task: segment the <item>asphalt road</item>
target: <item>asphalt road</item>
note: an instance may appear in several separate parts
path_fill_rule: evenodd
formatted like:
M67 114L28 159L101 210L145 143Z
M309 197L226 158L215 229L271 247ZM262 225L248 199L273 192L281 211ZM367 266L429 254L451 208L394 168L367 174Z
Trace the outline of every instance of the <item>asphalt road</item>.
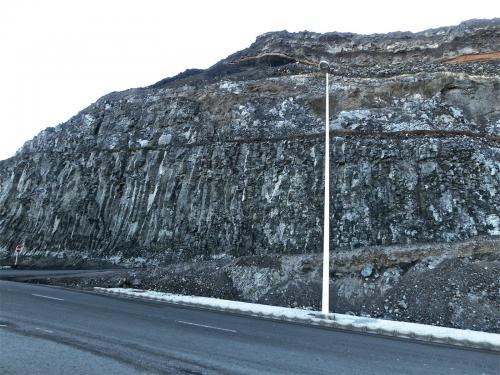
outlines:
M117 272L124 271L124 269L103 269L97 270L93 269L83 270L74 270L70 269L66 270L49 270L15 269L2 269L0 272L0 280L21 280L33 278L40 278L49 277L53 278L70 276L72 277L89 276L93 276L101 274L113 273Z
M163 303L124 299L67 289L5 281L0 281L0 372L10 374L126 374L141 373L194 374L378 374L468 374L475 375L500 373L500 359L497 353L411 342L389 338L259 319L231 314L179 307Z

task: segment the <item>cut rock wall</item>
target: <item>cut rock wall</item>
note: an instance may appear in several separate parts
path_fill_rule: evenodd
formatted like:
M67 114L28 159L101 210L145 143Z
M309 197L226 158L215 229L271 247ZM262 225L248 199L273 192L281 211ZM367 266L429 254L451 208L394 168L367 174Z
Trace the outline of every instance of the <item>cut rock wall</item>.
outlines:
M179 260L267 254L319 253L322 247L324 79L309 62L325 58L332 59L331 96L331 248L341 250L378 245L396 245L454 241L500 235L499 169L500 83L498 60L447 64L443 61L466 54L500 51L499 20L467 22L459 26L414 34L402 33L368 36L351 34L267 33L248 48L204 71L193 70L146 88L134 89L105 96L62 125L44 130L11 158L0 162L0 245L4 253L20 242L31 256L138 259L151 264L168 263Z

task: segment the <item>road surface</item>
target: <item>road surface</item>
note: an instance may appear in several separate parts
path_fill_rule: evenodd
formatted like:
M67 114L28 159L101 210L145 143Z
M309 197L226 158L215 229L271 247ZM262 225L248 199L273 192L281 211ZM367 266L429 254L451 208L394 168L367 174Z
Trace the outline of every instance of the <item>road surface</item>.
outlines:
M34 278L42 278L49 277L53 278L64 277L92 277L98 275L120 272L124 272L124 269L103 269L95 270L97 269L77 270L70 269L64 270L46 270L14 269L0 269L0 280L26 280Z
M499 375L500 365L498 353L434 345L275 321L170 305L165 303L126 299L67 289L0 280L0 373L18 374L47 374L47 367L51 375L88 373L115 374L146 374L155 373L178 374L336 374L444 374Z

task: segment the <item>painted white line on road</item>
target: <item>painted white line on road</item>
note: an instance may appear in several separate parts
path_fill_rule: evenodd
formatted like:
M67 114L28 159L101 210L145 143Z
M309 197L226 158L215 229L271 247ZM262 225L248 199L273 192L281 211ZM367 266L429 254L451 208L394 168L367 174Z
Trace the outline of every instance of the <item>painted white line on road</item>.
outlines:
M1 324L0 323L0 327L7 327L7 325Z
M43 298L55 300L62 301L64 301L64 299L53 297L42 295L36 294L32 294L32 296Z
M48 333L53 333L53 331L40 328L38 328L38 327L34 329L38 330Z
M212 329L229 332L233 333L237 333L237 331L235 330L228 329L217 327L206 325L189 322L181 321L175 321L178 323L182 324L195 326Z

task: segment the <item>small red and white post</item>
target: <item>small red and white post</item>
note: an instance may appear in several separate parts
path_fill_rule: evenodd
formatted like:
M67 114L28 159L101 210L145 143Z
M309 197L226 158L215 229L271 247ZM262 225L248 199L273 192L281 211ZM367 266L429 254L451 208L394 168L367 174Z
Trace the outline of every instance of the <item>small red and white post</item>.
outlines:
M15 249L15 265L17 268L18 261L18 257L20 253L22 248L21 249L21 245L18 244Z

